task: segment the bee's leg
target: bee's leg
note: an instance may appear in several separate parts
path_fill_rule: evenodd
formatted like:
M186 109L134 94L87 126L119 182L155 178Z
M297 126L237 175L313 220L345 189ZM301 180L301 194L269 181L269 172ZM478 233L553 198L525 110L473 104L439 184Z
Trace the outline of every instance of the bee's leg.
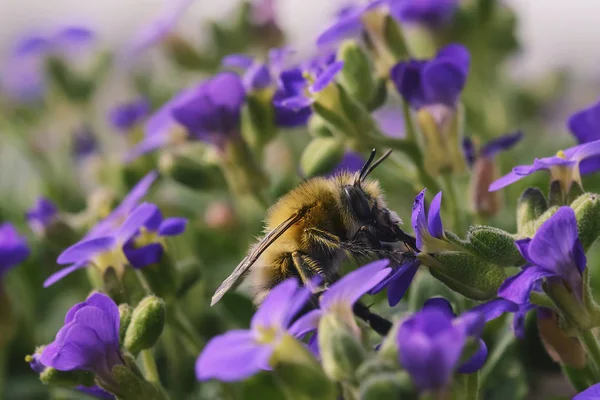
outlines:
M309 287L314 293L318 293L322 292L323 288L315 287L311 285L311 281L313 277L321 272L315 262L308 256L304 254L299 251L292 251L291 256L292 262L297 271L304 286Z
M366 322L373 330L382 336L386 336L391 329L393 324L388 320L376 314L371 312L368 307L358 300L354 305L353 310L354 314L359 318Z
M383 247L381 243L374 234L370 231L368 227L363 225L359 229L353 237L353 241L358 241L363 239L363 238L367 240L372 248L375 250L379 250Z

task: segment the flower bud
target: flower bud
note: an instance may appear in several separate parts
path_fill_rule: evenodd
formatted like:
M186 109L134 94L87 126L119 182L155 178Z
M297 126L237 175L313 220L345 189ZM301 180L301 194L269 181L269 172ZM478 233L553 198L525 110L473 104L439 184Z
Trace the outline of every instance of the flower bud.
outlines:
M433 177L438 176L442 173L459 173L465 171L467 167L462 148L462 112L448 108L447 106L440 105L436 106L422 107L417 114L417 121L420 131L424 138L425 164L427 170Z
M131 306L127 303L119 304L120 325L119 334L120 342L123 343L127 329L131 322L133 310Z
M137 306L134 310L131 317L131 321L126 331L124 342L124 347L128 349L132 354L137 354L142 350L152 348L162 333L165 322L165 305L163 300L155 296L146 296Z
M502 200L499 191L490 192L488 188L499 176L498 167L493 157L478 157L474 164L469 187L471 204L471 209L475 214L484 216L489 218L498 214L502 207Z
M116 365L112 370L113 377L117 384L120 396L119 398L135 400L145 400L152 399L161 400L166 399L166 395L156 386L151 383L144 380L139 372L126 365Z
M560 206L551 206L536 220L533 223L532 228L532 232L530 236L531 237L532 237L542 224L552 217L558 210Z
M575 212L578 226L579 238L586 252L596 240L600 234L600 195L590 193L586 193L576 199L571 205Z
M439 253L434 256L423 257L422 263L430 267L429 269L432 275L441 281L453 290L471 299L480 301L492 299L496 296L498 289L506 278L504 270L498 266L482 260L468 253L452 251Z
M362 363L358 369L356 373L357 381L361 382L367 379L372 376L396 371L398 368L398 350L396 345L396 347L394 355L395 359L393 363L391 363L387 360L385 360L380 357L375 358L371 358ZM390 332L390 334L397 335L397 329L394 333ZM381 356L381 347L377 354ZM389 333L387 337L385 338L389 337Z
M303 172L306 177L312 177L324 174L332 170L341 160L345 150L344 145L341 141L335 138L327 138L322 137L314 139L308 144L303 153L300 160L300 165Z
M254 91L248 94L246 98L246 104L242 110L241 124L242 130L242 136L253 150L258 152L276 136L277 132L277 128L275 124L275 112L272 104L272 93L269 89L268 90Z
M344 67L341 72L339 78L340 83L345 90L355 99L364 103L370 100L373 96L375 89L375 83L372 76L370 63L368 57L356 41L350 40L343 42L338 51L338 58L344 61Z
M467 237L472 246L469 246L476 251L478 256L489 262L502 267L516 266L521 265L525 262L514 243L514 238L509 233L497 228L489 226L472 226L468 232Z
M366 352L359 340L352 332L345 322L340 319L336 314L328 313L322 317L319 326L319 347L322 360L322 364L326 374L335 381L354 381L357 369L366 358Z
M412 386L409 375L404 372L386 372L374 375L363 381L361 381L359 392L359 399L364 400L395 399L406 399L415 397L410 387Z
M206 191L210 190L223 189L225 180L219 166L208 161L204 161L201 157L192 157L184 154L180 154L169 152L164 152L160 155L159 162L159 171L166 176L170 177L177 182L193 190L202 190Z
M189 42L178 36L171 34L164 41L166 49L171 58L180 66L185 69L196 70L214 67L214 61L204 58Z
M571 337L565 334L560 328L558 321L558 317L556 313L549 311L544 315L538 316L537 322L541 340L549 356L556 362L574 368L583 368L586 364L586 357L585 352L581 344L575 337Z
M516 213L517 219L518 235L524 237L532 237L535 232L534 225L536 220L546 211L548 207L546 199L543 193L537 188L527 188L522 194L518 201Z
M79 370L65 371L61 371L48 367L41 372L40 377L41 382L47 385L69 387L69 388L81 385L89 387L94 385L94 375L92 372Z

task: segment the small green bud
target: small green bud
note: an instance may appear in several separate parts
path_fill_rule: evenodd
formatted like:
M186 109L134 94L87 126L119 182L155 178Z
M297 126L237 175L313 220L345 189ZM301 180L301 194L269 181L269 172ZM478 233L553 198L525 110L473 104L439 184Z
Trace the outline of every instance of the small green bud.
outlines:
M388 361L381 358L383 357L379 357L375 358L368 359L360 365L356 373L357 382L361 382L367 379L371 376L376 375L383 373L395 372L398 368L398 362L391 363ZM395 359L398 360L398 355L396 351ZM381 348L378 354L380 356Z
M431 274L452 289L471 299L480 301L492 299L496 296L498 289L506 278L503 268L480 259L468 253L452 251L454 252L442 252L432 256L423 257L422 263L430 267Z
M567 194L563 185L560 180L552 180L550 185L548 198L548 202L550 206L561 206L567 204Z
M306 177L312 177L324 174L330 171L339 164L343 156L345 148L343 142L337 139L320 137L321 138L314 138L307 146L302 154L300 161L301 168Z
M383 39L388 50L393 56L397 60L405 58L409 55L409 51L406 45L405 38L399 24L392 16L386 15L383 21Z
M578 226L578 231L580 240L586 252L596 240L600 234L600 195L590 193L586 193L576 199L571 205L575 212Z
M536 220L534 222L532 226L532 234L528 237L533 237L535 233L540 227L541 225L549 219L557 212L560 207L558 206L551 206Z
M535 232L534 226L537 219L547 210L548 206L545 196L538 188L527 188L522 194L518 201L516 214L518 231L519 236L524 237L532 237Z
M119 333L120 343L123 343L128 326L129 327L132 317L133 309L128 303L124 303L119 305L120 322L120 326Z
M342 43L338 51L338 58L344 62L344 67L341 72L339 78L340 83L345 90L354 98L364 103L372 98L375 88L375 84L372 75L372 70L367 56L359 44L353 40L349 40Z
M349 94L342 86L338 85L339 101L346 120L351 122L354 134L354 136L358 136L372 132L376 127L374 119L365 106L356 99L349 95ZM342 132L347 134L350 132Z
M40 375L41 382L47 385L69 387L69 388L81 385L89 387L94 385L95 376L92 372L79 370L67 371L60 371L53 368L47 367Z
M328 313L322 317L319 326L319 347L322 360L322 364L326 374L332 379L337 382L346 381L354 381L356 372L361 363L366 359L366 352L363 346L350 327L340 318L336 314Z
M225 180L219 166L215 163L202 159L202 157L196 157L170 152L165 152L160 155L158 165L159 171L184 186L194 190L203 190L207 191L221 189L225 188Z
M134 400L165 400L166 396L160 389L160 388L143 379L138 371L125 365L115 365L112 370L113 377L116 382L119 393L119 398Z
M385 372L372 376L361 382L359 396L360 400L400 399L405 400L415 400L419 397L412 389L412 384L410 378L406 372Z
M155 296L146 296L137 306L133 312L130 323L126 331L124 342L124 347L134 354L138 354L142 350L148 349L154 346L162 333L165 322L165 305L163 300Z
M272 91L268 90L263 90L259 91L255 91L249 94L246 99L246 104L242 111L242 115L241 124L243 137L252 149L257 152L261 151L277 134L277 128L275 124L275 118L274 109L272 105Z
M508 233L498 228L487 226L472 226L467 234L467 238L479 256L485 260L499 266L505 267L522 265L524 261L520 253L514 243L514 238Z
M371 112L379 108L384 105L387 99L387 79L380 78L376 80L373 96L372 96L365 105L366 105L367 110Z

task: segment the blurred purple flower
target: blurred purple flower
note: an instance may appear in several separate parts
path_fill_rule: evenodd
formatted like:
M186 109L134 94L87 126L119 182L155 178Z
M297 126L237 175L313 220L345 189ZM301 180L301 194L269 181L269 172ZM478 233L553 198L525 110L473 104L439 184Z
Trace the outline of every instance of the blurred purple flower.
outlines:
M354 327L354 330L358 335L359 329L354 318L353 309L354 304L364 295L377 285L389 275L392 269L388 267L389 260L377 260L347 274L328 288L321 296L319 300L319 304L320 308L309 312L298 319L290 328L290 333L297 337L301 337L310 332L314 332L317 328L321 317L327 313L334 313L347 322L349 327Z
M573 114L568 121L568 126L571 132L577 139L580 144L600 140L600 102L598 102Z
M458 7L459 0L421 0L417 1L411 0L389 0L390 14L399 21L406 23L411 23L423 25L432 28L436 28L444 25L451 21Z
M150 113L151 109L149 101L145 97L140 97L132 101L116 105L116 106L111 109L108 115L108 119L112 127L116 130L122 132L127 132L144 120Z
M140 56L150 48L154 46L164 39L174 28L194 0L174 0L165 2L165 6L158 16L134 34L130 42L126 45L124 50L120 55L118 59L119 63L125 66L129 66L136 62Z
M156 212L157 208L154 204L144 203L134 209L120 227L111 231L106 232L104 236L96 236L92 238L85 238L63 251L59 256L57 260L57 264L70 264L69 266L51 275L44 283L44 287L48 287L69 274L77 270L85 267L91 264L101 268L105 268L110 266L121 271L128 261L123 252L122 248Z
M580 183L580 176L592 173L600 170L600 140L599 140L575 146L558 152L556 156L539 159L535 159L533 165L521 165L513 168L512 172L500 178L490 185L489 190L495 191L507 186L535 172L542 170L546 170L550 171L551 179L560 181L566 189L570 188L572 182L576 182Z
M336 166L328 173L324 176L332 176L337 175L345 171L351 173L357 172L361 169L365 162L364 157L360 153L352 151L346 151L343 156L339 164Z
M6 273L6 272L24 261L30 255L30 251L25 237L21 236L13 225L9 223L0 224L0 280Z
M83 125L77 129L73 132L72 143L72 152L74 156L77 160L82 160L94 154L98 151L98 141L94 133L89 125Z
M518 143L523 137L523 133L519 131L512 133L503 135L489 141L477 151L474 144L470 138L464 138L463 143L463 148L467 161L470 166L473 166L476 160L480 157L490 159L499 153L510 149Z
M71 59L77 57L81 50L89 48L95 37L92 31L87 28L78 26L66 26L49 35L34 34L24 37L16 43L8 57L5 65L0 74L0 91L4 92L10 99L22 102L32 102L40 99L44 94L47 86L44 74L44 61L49 55Z
M181 91L165 104L150 117L146 124L145 138L127 153L126 161L130 161L142 155L181 140L181 127L186 128L186 139L203 141L221 147L231 138L239 134L241 109L245 100L245 91L239 76L232 72L222 72L204 81L199 84Z
M600 400L600 383L598 383L581 392L575 396L574 396L572 400Z
M543 279L552 281L563 282L578 300L582 301L583 289L582 274L586 267L587 260L581 243L578 234L577 222L574 211L569 207L561 207L553 216L541 225L533 238L522 239L515 242L518 249L527 262L527 264L520 273L507 279L501 286L498 292L499 296L521 305L528 304L530 294Z
M116 397L110 393L101 388L102 387L96 386L88 387L80 385L75 388L77 390L90 396L101 399L112 400L116 399Z
M432 298L425 303L424 308L402 323L399 329L397 338L400 356L400 363L408 372L417 386L421 390L434 390L441 389L446 386L455 370L461 373L472 373L478 370L484 365L487 355L487 347L480 337L486 322L496 318L506 312L514 312L517 308L514 303L501 299L496 299L478 306L456 318L449 302L442 298ZM460 360L468 338L478 342L479 348L472 357L460 365Z
M405 137L404 124L404 120L401 109L395 106L384 106L372 112L373 117L384 135L391 137L396 138L401 138Z
M41 354L36 351L37 352L32 355L30 355L26 356L25 360L29 363L31 369L35 372L39 374L40 374L45 370L46 366L40 361Z
M31 230L37 233L43 233L52 222L56 219L58 212L56 205L46 198L41 197L36 200L35 205L26 212L26 219Z
M299 287L297 282L294 278L284 281L273 288L252 318L249 330L234 330L218 336L209 341L197 360L195 369L198 380L203 381L211 379L218 379L222 381L237 381L242 380L262 370L269 369L269 361L274 350L287 332L287 328L294 317L307 302L311 294L307 288Z
M470 54L464 46L459 44L450 44L438 51L434 59L426 60L415 60L403 61L394 66L390 72L390 76L398 91L414 110L418 110L426 106L432 111L432 115L437 116L436 120L442 117L437 115L444 109L455 109L459 97L466 83L470 62Z
M84 370L93 372L99 381L110 385L115 383L112 373L112 368L117 365L125 365L120 351L119 338L120 319L118 307L110 297L100 293L93 293L85 302L77 304L68 311L65 318L64 325L57 334L55 340L44 348L40 357L41 364L61 371Z
M318 36L317 41L317 46L328 46L336 43L344 39L356 37L360 35L363 29L362 18L363 14L383 5L387 4L390 0L375 0L363 5L352 5L344 7L339 11L333 23Z
M151 264L158 263L161 259L164 252L164 239L167 237L180 235L185 231L187 223L187 219L178 217L164 218L160 210L157 206L153 215L147 220L138 233L134 236L124 245L123 250L130 264L135 268L142 268Z

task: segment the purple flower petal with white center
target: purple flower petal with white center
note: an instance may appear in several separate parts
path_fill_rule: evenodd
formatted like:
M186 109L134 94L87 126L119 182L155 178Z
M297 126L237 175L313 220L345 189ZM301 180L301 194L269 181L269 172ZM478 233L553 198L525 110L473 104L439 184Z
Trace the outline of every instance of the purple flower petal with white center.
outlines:
M182 234L185 230L188 222L187 218L174 217L168 218L163 221L158 229L159 236L176 236Z
M568 184L579 176L596 172L600 170L600 140L591 142L572 147L567 149L563 152L559 152L559 156L550 157L539 159L535 159L533 165L523 165L515 167L510 173L498 179L490 185L489 191L495 191L507 186L539 170L548 170L552 172L553 168L557 167L566 168L571 171L571 175L563 179L568 179ZM587 165L586 161L593 161ZM561 176L566 175L561 171ZM581 168L585 165L585 169Z
M56 205L49 200L41 196L36 202L35 205L26 212L26 219L31 229L36 232L43 232L56 217L58 212Z
M600 102L597 103L577 112L570 117L568 121L568 126L570 131L577 139L580 144L598 140L600 140Z
M13 225L9 223L0 224L0 280L6 272L24 261L29 256L30 252L26 239L22 236L21 236Z
M600 400L600 384L596 384L585 390L576 395L572 400Z
M457 372L464 374L470 374L475 372L482 368L485 363L487 359L488 351L487 347L485 343L482 339L478 339L478 348L474 354L470 358L457 368Z
M212 339L206 346L197 360L195 368L197 378L202 381L212 379L216 379L227 382L243 380L255 374L264 369L272 355L273 349L269 344L258 344L253 331L242 330L228 332Z
M402 0L389 0L390 14L398 20L404 23L424 25L431 28L438 28L450 22L455 13L458 8L459 4L458 0L422 0L418 1Z
M44 281L43 287L46 288L52 285L66 276L75 271L86 267L88 262L87 260L84 260L62 269L53 274Z
M40 361L45 365L61 371L68 371L81 369L90 371L96 374L97 379L104 382L113 382L111 370L115 365L123 364L119 346L119 337L120 319L117 305L106 295L98 293L94 293L84 302L74 306L67 315L65 325L58 333L54 342L45 347L40 357Z
M277 344L286 331L291 320L306 303L312 293L307 288L299 287L297 281L292 278L277 285L269 294L260 306L251 321L251 329L232 331L216 337L209 342L200 355L196 363L196 375L199 380L218 379L224 381L235 381L242 380L264 369L269 369L269 360Z
M390 274L391 268L387 267L389 264L389 260L377 260L347 274L334 284L321 296L320 305L322 310L326 310L330 309L338 304L345 304L351 307L356 301L384 279Z

